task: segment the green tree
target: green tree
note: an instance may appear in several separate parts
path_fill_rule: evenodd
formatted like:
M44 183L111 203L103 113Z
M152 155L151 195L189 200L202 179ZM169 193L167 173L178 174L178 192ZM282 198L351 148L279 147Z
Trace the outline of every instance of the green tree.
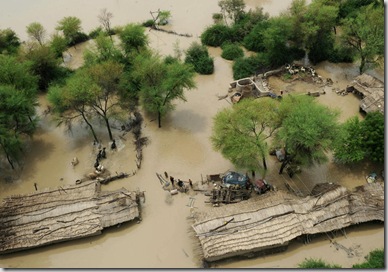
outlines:
M0 85L11 85L17 90L24 93L33 100L36 96L38 88L38 76L33 75L32 68L32 63L27 61L21 62L16 59L16 57L5 55L0 55Z
M20 41L15 32L9 28L2 30L0 30L0 54L15 54L17 51L20 45Z
M384 57L384 40L384 8L380 7L376 8L371 5L361 8L355 17L347 17L342 21L343 27L342 41L346 45L356 50L358 56L360 60L359 73L362 74L368 67L376 64L379 57Z
M101 117L105 123L107 128L110 140L113 140L113 135L111 129L109 120L111 116L117 112L115 110L119 108L119 101L117 97L120 92L120 79L123 74L123 65L116 62L110 61L106 61L86 68L87 73L95 84L99 87L95 97L90 101L90 105L93 109L97 115Z
M15 167L13 162L18 162L23 150L23 140L25 136L32 136L36 128L36 123L37 123L35 106L37 106L37 100L30 97L25 93L18 90L14 87L10 85L0 85L0 154L2 153L6 158L13 170Z
M355 163L363 160L365 156L365 152L363 148L363 136L361 132L362 123L358 117L353 117L340 126L340 130L334 146L334 157L336 162L343 163Z
M60 64L53 51L48 47L44 45L40 46L24 53L22 57L27 60L31 62L31 67L32 73L38 77L38 86L40 90L46 90L51 82L56 78L59 73L60 68L59 65Z
M64 60L63 56L63 52L67 49L67 44L68 44L65 38L61 35L57 33L51 36L50 47L51 49L54 53L57 58L61 57L63 61Z
M179 99L185 102L184 90L195 88L194 73L192 66L181 63L177 61L167 63L161 59L161 57L157 55L150 56L139 56L134 68L134 72L141 82L140 95L140 100L145 110L158 116L158 126L161 127L161 118L174 109L173 101Z
M381 268L385 268L385 254L384 249L377 249L372 251L365 257L366 261L366 262L360 264L356 264L352 266L352 268L371 269Z
M64 36L67 40L69 45L70 44L74 44L74 48L75 46L75 40L78 34L81 30L81 20L78 18L73 16L64 17L64 18L58 22L58 27L57 25L56 30L62 31Z
M361 133L363 136L363 142L362 146L365 152L367 157L373 161L381 163L384 162L384 147L385 143L384 138L385 127L384 122L384 115L379 112L372 112L367 114L361 126Z
M240 17L244 14L245 4L243 0L221 0L217 3L221 9L221 13L222 13L224 17L225 23L227 23L227 18L231 20L234 23L238 21Z
M239 20L231 26L232 32L232 38L233 42L242 42L245 36L247 36L257 24L263 21L265 21L269 19L269 14L264 12L262 7L257 7L253 10L250 9L247 13L245 13L240 16Z
M43 45L46 33L45 29L44 28L41 24L37 22L33 22L26 27L27 33L28 34L30 38L35 39L41 46Z
M305 23L305 17L307 10L306 0L293 0L289 8L288 9L288 13L287 13L290 18L290 23L291 31L290 35L291 39L296 45L298 47L303 48L305 45L305 26L304 21Z
M327 5L324 1L313 1L307 8L304 18L303 27L302 27L305 34L305 41L304 43L309 55L309 59L314 63L329 59L329 58L333 51L334 45L334 28L336 24L339 9L338 6L331 5Z
M101 32L95 39L95 45L93 49L85 49L84 54L85 66L91 65L110 60L118 62L123 62L124 58L123 54L120 48L115 45L105 34Z
M200 43L194 42L193 42L187 50L185 59L185 63L190 64L194 67L195 72L199 73L200 74L212 74L214 71L214 60L209 55L207 47L199 44Z
M59 124L65 123L70 131L71 130L73 122L80 119L86 123L90 130L95 141L99 143L97 135L90 120L92 114L89 105L100 92L100 87L95 83L93 81L83 69L80 69L71 77L67 81L65 86L61 87L57 85L49 87L47 98L53 108L53 110L57 115L57 119L59 120Z
M317 163L323 163L327 161L327 157L326 153L331 147L338 134L338 120L339 112L330 110L328 107L317 103L311 96L285 96L282 100L280 111L282 122L281 127L276 136L276 142L284 146L287 153L288 154L282 164L278 174L281 174L286 165L293 161L302 165L308 166Z
M321 259L307 258L309 259L305 259L302 263L298 264L298 267L301 268L308 269L331 268L341 268L341 266L334 264L329 264L324 261Z
M127 24L122 30L119 34L120 39L122 44L122 48L123 48L127 55L131 53L134 50L138 53L148 45L148 39L145 33L145 28L142 26L138 24Z
M292 56L291 51L288 45L289 40L291 31L291 27L289 18L285 16L279 16L268 20L269 25L265 28L262 34L263 38L263 45L266 56L273 67L274 66L278 66L292 61Z
M267 141L280 126L281 124L278 113L279 102L270 98L257 100L251 99L244 99L231 108L227 108L217 113L215 117L211 139L214 149L221 152L224 157L228 159L238 168L250 170L259 170L264 178L267 169L266 158L268 155L268 145Z

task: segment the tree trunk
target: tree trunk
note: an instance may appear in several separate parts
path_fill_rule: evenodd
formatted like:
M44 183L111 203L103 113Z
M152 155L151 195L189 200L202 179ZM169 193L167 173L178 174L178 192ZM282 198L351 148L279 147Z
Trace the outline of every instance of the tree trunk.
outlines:
M285 167L289 164L291 160L291 156L286 156L286 157L283 161L281 167L279 171L279 174L282 174Z
M265 157L263 155L262 160L264 169L267 170L267 166Z
M366 60L365 57L361 56L361 63L359 69L359 74L361 75L363 72L365 65Z
M104 119L108 130L110 140L113 141L113 137L110 126L108 118L105 116L104 115Z
M4 145L2 143L1 145L7 158L7 160L11 166L11 167L14 171L15 168L11 159L10 158L10 157Z
M158 112L158 127L161 128L161 114L162 113Z
M95 132L92 126L87 119L83 112L81 112L81 114L84 120L89 127L93 135L95 141L98 142L99 142Z

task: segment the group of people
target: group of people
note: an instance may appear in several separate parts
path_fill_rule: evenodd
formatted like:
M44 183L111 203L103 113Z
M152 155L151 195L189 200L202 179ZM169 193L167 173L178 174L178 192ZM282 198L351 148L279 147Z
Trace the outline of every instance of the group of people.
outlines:
M100 162L102 159L106 159L106 147L103 147L102 150L100 145L99 148L99 149L94 166L94 169L95 167L96 171L103 172L104 170L104 168ZM115 140L114 139L111 145L111 148L112 150L117 148Z
M175 183L176 183L178 187L183 188L185 185L183 180L182 182L182 180L178 178L177 180L172 176L169 177L169 178L173 188L174 186L175 188ZM191 179L189 179L189 182L190 188L193 188L193 184ZM167 172L164 172L166 178L168 178L168 176Z

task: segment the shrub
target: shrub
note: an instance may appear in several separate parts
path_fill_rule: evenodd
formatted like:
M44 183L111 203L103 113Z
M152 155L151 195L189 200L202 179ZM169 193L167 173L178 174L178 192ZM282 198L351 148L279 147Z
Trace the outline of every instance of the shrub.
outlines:
M215 47L221 46L224 42L231 41L232 41L232 30L228 26L219 24L215 24L207 28L201 35L201 40L202 44Z
M332 265L328 264L322 260L320 259L316 259L310 258L308 259L304 259L306 260L299 264L298 263L298 267L301 268L315 269L320 268L341 268L341 266L337 265Z
M188 49L186 53L185 63L189 63L189 64L193 65L195 71L200 74L212 74L214 71L214 60L209 56L208 49L204 46L194 42Z
M154 25L154 20L150 19L142 23L142 26L147 27L153 27Z
M69 44L69 46L73 46L75 45L86 41L89 40L89 36L86 34L82 32L77 32L73 40Z
M228 43L224 43L221 48L222 48L222 52L221 57L228 60L234 60L238 58L240 58L244 56L244 53L242 49L239 45L235 44Z
M258 54L255 56L245 57L236 59L234 63L232 68L233 70L233 78L236 80L242 78L249 77L257 73L259 73L263 72L267 70L269 66L268 63L266 56L263 54Z
M333 62L334 63L344 62L349 63L353 62L353 59L354 53L352 49L348 47L338 46L334 46L334 48L332 54L329 55L329 61Z
M99 36L100 33L104 31L103 30L102 27L98 27L96 28L91 31L90 30L89 36L91 39L95 39L98 35Z
M363 263L353 265L353 268L385 268L385 258L384 249L378 249L371 251L366 258L367 261Z
M224 16L220 13L213 13L212 16L214 22L216 23L220 23L222 21L223 17Z
M258 52L265 50L265 47L263 42L264 40L264 32L269 26L269 22L267 21L262 21L255 25L255 26L250 32L249 34L244 37L243 41L244 47L251 51Z

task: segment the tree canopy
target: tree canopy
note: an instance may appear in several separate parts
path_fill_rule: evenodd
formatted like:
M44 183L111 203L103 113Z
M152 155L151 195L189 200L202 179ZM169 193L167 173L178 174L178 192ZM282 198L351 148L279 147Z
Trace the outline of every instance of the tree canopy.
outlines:
M33 22L26 27L27 33L31 39L32 38L35 39L41 46L43 45L46 33L46 31L43 26L39 23L37 22Z
M360 60L360 64L359 71L361 75L369 66L373 66L378 58L384 56L384 15L384 9L380 8L376 8L372 5L361 7L354 17L347 17L342 21L343 27L342 41L346 45L356 50L358 56Z
M223 156L228 159L238 168L256 171L259 170L264 178L267 167L266 160L268 153L268 140L272 135L280 126L280 121L278 113L279 102L269 98L260 100L248 99L244 99L232 108L227 108L217 113L214 119L213 131L211 138L212 143L215 150L220 151Z
M70 44L75 44L75 37L76 39L78 33L82 30L81 24L81 20L79 18L72 16L67 16L69 17L65 17L58 22L58 26L56 28L57 30L62 31L64 36L67 40L69 45Z
M195 88L194 75L194 71L191 65L184 64L178 61L167 62L157 55L146 56L140 55L137 59L134 68L134 73L141 83L140 92L140 100L145 110L153 114L157 114L159 127L161 127L161 118L174 109L173 101L177 99L184 101L186 101L183 90Z

